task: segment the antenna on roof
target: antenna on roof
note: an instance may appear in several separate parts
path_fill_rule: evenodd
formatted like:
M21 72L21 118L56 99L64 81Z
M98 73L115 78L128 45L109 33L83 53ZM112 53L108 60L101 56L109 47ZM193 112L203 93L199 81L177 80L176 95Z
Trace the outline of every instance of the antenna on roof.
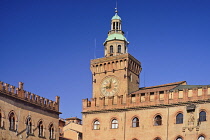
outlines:
M94 51L94 59L96 59L96 37L94 41L95 46Z
M146 81L145 71L144 74L144 87L146 87L145 81Z

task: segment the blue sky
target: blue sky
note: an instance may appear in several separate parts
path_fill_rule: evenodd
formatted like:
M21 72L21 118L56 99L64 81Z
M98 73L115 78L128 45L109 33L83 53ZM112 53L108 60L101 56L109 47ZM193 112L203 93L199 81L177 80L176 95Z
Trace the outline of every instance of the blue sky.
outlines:
M91 98L92 86L91 81L90 60L94 58L94 53L97 58L103 57L103 43L107 37L107 33L110 29L110 21L114 13L116 0L0 0L0 50L1 54L0 75L0 81L1 81L17 86L19 81L25 82L24 87L26 90L44 97L54 100L57 94L61 97L60 111L63 113L60 117L64 118L76 116L81 118L82 104L82 99ZM205 0L118 0L118 10L123 22L123 30L130 43L128 52L141 61L143 69L141 73L141 86L151 86L186 80L190 84L196 85L201 84L210 84L210 62L210 0Z

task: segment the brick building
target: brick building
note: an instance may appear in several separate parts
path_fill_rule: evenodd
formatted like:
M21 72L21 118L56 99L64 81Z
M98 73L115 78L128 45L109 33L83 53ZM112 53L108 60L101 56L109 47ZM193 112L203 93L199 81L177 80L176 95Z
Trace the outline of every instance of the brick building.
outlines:
M58 128L59 114L60 114L59 109L59 98L60 97L56 96L56 101L52 101L29 92L25 91L23 88L23 83L19 81L19 87L17 88L13 86L6 83L0 82L0 139L3 140L44 140L42 139L58 140L59 138Z
M93 83L93 91L91 100L87 99L83 99L83 140L89 140L159 140L205 140L210 139L210 85L187 85L186 81L184 81L149 87L139 88L139 77L141 70L141 63L127 52L128 42L123 33L121 23L121 19L116 12L111 21L111 29L108 33L108 36L104 43L104 47L105 57L91 60L91 68Z
M58 139L63 140L82 140L82 124L81 122L82 120L76 117L70 117L72 118L60 119L59 118L59 122L60 138Z

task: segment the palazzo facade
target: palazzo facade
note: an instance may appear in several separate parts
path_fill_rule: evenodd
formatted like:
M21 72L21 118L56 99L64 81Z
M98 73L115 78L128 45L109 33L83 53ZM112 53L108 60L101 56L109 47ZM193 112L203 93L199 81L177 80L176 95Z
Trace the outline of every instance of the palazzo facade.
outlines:
M59 140L58 124L59 122L59 103L60 97L56 96L56 101L53 101L32 93L28 92L23 89L23 83L19 81L19 87L15 87L6 83L0 82L0 139L3 140L41 140L45 139L50 140Z
M210 139L210 85L187 85L187 81L182 81L149 87L139 88L139 82L141 69L141 62L136 59L132 55L128 53L128 42L122 30L122 21L117 12L117 10L111 21L111 29L108 33L108 36L104 43L104 57L92 60L91 61L90 67L92 74L92 79L93 91L91 99L83 99L83 132L83 140L206 140Z

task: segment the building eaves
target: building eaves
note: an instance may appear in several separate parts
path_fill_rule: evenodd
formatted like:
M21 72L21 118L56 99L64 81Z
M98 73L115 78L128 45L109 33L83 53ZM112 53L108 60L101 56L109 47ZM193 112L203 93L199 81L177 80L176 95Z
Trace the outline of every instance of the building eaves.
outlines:
M185 85L186 83L186 81L182 81L178 82L171 83L160 85L147 87L143 87L139 89L139 90L132 93L130 94L136 94L149 92L164 91L173 89L178 86L181 85Z
M171 91L179 90L188 89L200 88L205 87L210 87L210 85L180 85L170 90Z

